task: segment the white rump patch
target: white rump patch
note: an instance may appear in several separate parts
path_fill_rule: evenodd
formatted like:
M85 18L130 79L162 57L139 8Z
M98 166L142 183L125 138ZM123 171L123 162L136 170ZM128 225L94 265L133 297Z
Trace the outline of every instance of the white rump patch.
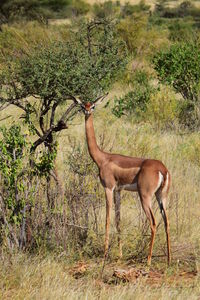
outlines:
M166 192L168 188L169 178L167 177L169 177L167 172L166 177L166 179L165 184L163 188L163 192Z
M163 181L163 176L161 172L159 172L159 179L158 184L156 190L157 191L160 187Z

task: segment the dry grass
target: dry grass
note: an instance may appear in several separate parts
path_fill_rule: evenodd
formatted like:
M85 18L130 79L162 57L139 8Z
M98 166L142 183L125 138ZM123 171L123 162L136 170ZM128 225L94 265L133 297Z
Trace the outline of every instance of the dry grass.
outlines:
M141 0L131 0L127 1L125 0L121 0L120 3L122 4L126 4L124 3L129 2L131 4L135 5L139 3L140 3ZM171 7L174 7L183 2L183 0L178 0L176 1L169 1L168 5ZM146 0L145 3L149 5L152 9L156 6L154 5L158 2L155 0ZM95 3L102 3L106 1L104 0L86 0L89 4L93 5ZM195 5L195 6L199 7L200 5L200 1L196 0L198 1L193 1ZM111 0L113 1L115 0Z
M52 257L48 257L44 258L39 256L31 257L24 255L14 255L10 260L6 259L1 262L0 285L1 290L0 295L1 299L16 299L20 300L37 299L49 300L54 299L109 299L179 299L198 299L200 294L200 284L198 276L187 284L183 281L178 282L175 280L166 280L166 283L160 282L149 282L145 279L138 280L133 284L126 284L122 283L117 285L113 282L107 282L100 280L100 269L97 263L91 262L88 270L84 275L76 280L71 273L72 267L69 267L67 260L63 258L59 260ZM108 276L113 274L113 264L106 267L105 272ZM171 276L166 274L165 277L169 279Z
M97 3L102 3L106 1L104 0L86 0L88 3L92 5L92 4ZM154 6L156 2L157 1L151 0L147 0L146 3L152 6ZM141 0L131 0L129 1L128 2L134 5L138 4L140 1ZM119 2L123 4L127 2L128 1L123 0L122 0Z

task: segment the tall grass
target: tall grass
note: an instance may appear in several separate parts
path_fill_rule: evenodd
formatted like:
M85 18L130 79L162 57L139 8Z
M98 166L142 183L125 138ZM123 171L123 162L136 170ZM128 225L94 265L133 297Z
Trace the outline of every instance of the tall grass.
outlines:
M195 284L183 282L183 279L177 284L176 280L167 281L167 275L165 283L148 284L147 279L139 280L134 284L122 284L116 285L104 283L100 281L97 274L99 269L97 264L91 264L86 276L76 279L71 274L72 267L69 267L67 260L50 257L45 257L39 256L31 257L24 255L15 255L9 260L3 260L0 264L0 295L1 299L22 299L26 300L39 299L47 300L56 299L68 299L72 300L79 299L124 299L153 299L198 299L200 294L200 283L197 277ZM105 271L112 276L113 268L109 266Z

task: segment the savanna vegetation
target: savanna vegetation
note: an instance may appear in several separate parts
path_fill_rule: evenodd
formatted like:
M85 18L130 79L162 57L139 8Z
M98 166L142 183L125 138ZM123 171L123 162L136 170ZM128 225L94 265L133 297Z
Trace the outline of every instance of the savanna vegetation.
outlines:
M101 2L77 0L9 0L0 2L0 225L0 283L2 299L150 299L198 299L200 295L200 155L200 1L174 1L159 0L154 3L150 1L130 2L109 1ZM172 175L172 184L169 195L168 204L172 252L172 264L167 268L166 259L167 253L164 228L156 200L153 207L158 225L151 267L147 270L146 261L150 237L150 231L137 194L124 192L122 196L122 228L123 258L118 261L118 248L113 211L109 253L108 258L103 263L103 252L105 225L105 202L104 191L99 181L97 167L90 158L85 140L84 117L76 100L77 96L83 102L91 102L108 93L107 97L93 114L98 145L109 152L133 156L159 159L163 161ZM117 276L119 269L126 270L125 275Z

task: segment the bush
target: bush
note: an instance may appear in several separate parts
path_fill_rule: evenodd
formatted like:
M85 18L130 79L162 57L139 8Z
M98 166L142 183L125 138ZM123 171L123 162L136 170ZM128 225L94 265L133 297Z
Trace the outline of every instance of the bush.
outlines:
M36 164L31 167L29 163L30 157L30 149L31 145L23 134L19 125L13 125L9 129L1 128L2 139L0 142L0 218L1 222L0 241L0 246L4 246L7 250L22 249L36 250L41 247L44 250L65 249L69 255L70 249L77 250L76 254L71 256L79 255L83 251L90 256L103 254L103 242L99 237L99 231L103 232L104 224L99 221L104 196L103 189L100 188L100 183L98 179L98 170L88 154L86 147L81 148L75 141L70 141L71 145L71 150L66 160L67 168L65 187L65 193L63 196L60 188L60 184L57 180L54 173L46 172L50 162L46 158L46 153L40 150ZM46 166L42 173L41 164Z
M167 4L168 1L164 0L159 0L156 5L154 13L159 16L163 18L182 18L190 16L193 17L199 17L199 8L195 6L192 2L187 0L182 2L175 7L169 7Z
M146 32L147 22L148 20L146 16L139 14L135 15L133 16L135 17L128 17L122 20L121 21L118 25L118 30L119 34L123 39L126 43L127 47L129 51L135 54L137 54L138 50L140 50L141 42L143 45L143 40L145 32Z
M22 128L18 125L13 125L9 128L1 127L0 131L2 135L2 139L0 143L0 217L2 224L0 235L0 242L5 244L10 251L14 248L18 248L20 249L29 247L33 240L37 240L38 238L37 234L33 237L31 228L34 226L35 220L31 213L37 209L35 205L38 194L49 193L48 185L44 188L44 187L48 182L50 174L54 167L54 163L56 155L56 151L46 152L44 148L39 151L35 157L30 153L31 143L28 141L27 136L22 133ZM48 207L50 208L49 196L47 198ZM35 226L38 228L40 224L36 223Z
M181 3L180 4L175 11L175 15L176 17L180 17L182 18L187 16L198 17L199 17L200 10L199 8L195 6L193 1L186 0Z
M135 56L141 57L141 60L148 60L151 56L155 54L155 52L167 46L169 42L167 38L168 32L165 30L161 30L154 27L149 26L149 19L147 15L141 13L137 13L130 17L121 20L118 25L118 30L119 34L125 42L129 51Z
M176 98L175 94L167 87L161 87L156 92L151 95L148 104L147 102L147 107L146 111L144 115L144 118L148 121L154 126L159 129L164 128L170 128L174 127L174 126L178 120L179 108L179 102Z
M120 8L120 3L118 1L114 2L109 0L102 3L95 3L93 6L93 11L94 15L98 18L104 18L113 17L119 14Z
M141 13L148 12L149 12L150 6L146 4L144 0L141 0L138 5L133 5L128 2L125 3L121 8L121 12L120 16L124 18L128 16L130 16L134 14L134 13L138 13L143 12Z
M103 253L103 241L99 237L99 231L102 230L100 221L99 221L101 209L104 204L104 193L100 186L100 183L98 179L98 170L88 153L86 145L83 147L74 140L70 140L71 148L66 163L69 170L67 173L67 179L65 187L65 193L67 208L67 216L66 214L68 224L72 224L70 230L71 238L71 242L76 249L76 250L80 252L84 250L89 256L98 255Z
M169 36L170 40L177 42L191 42L196 40L197 39L198 31L194 29L193 22L187 22L184 20L175 20L174 22L169 25L169 29L170 33Z
M180 106L179 119L180 124L185 128L187 128L191 130L196 130L194 129L200 128L200 109L198 105L195 105L195 103L189 100L184 100Z
M147 104L150 98L151 93L153 93L154 89L150 83L148 76L145 72L141 71L137 71L134 76L131 83L132 88L133 89L124 96L119 98L115 98L114 105L113 109L112 110L114 114L118 117L120 117L125 114L125 115L129 115L134 113L139 116L144 112L145 112Z
M153 60L155 69L158 73L159 79L163 82L172 85L178 93L179 92L184 97L182 98L193 100L191 101L197 102L199 98L200 69L200 53L199 44L194 42L188 43L177 43L171 46L171 48L160 52L155 55Z
M90 5L82 0L7 0L9 1L4 1L0 4L0 8L2 23L17 21L26 20L36 20L47 23L49 18L62 18L66 17L77 16L85 14L89 11Z
M200 125L199 124L200 86L200 53L199 44L196 42L187 43L177 43L171 46L169 50L162 51L156 54L153 61L155 69L158 73L159 78L161 82L166 83L173 86L176 91L182 95L185 100L185 103L182 107L182 112L180 116L183 122L184 118L186 127L191 124L193 128ZM192 113L193 115L191 120Z
M70 11L72 16L80 16L84 15L88 13L90 9L90 5L86 2L85 2L82 0L73 0L69 8L69 12Z
M45 11L41 9L41 1L33 0L10 0L6 1L3 1L3 3L1 3L1 13L3 17L4 15L5 21L4 19L5 24L7 22L18 21L23 19L26 20L38 20L42 21L42 20L46 19Z
M164 16L163 15L166 9L167 1L165 0L158 0L156 3L154 13L160 16Z
M30 202L31 196L27 174L28 174L26 157L27 153L25 137L23 135L19 126L14 125L9 129L1 128L2 139L0 142L0 191L0 208L1 228L0 237L1 243L5 243L9 250L10 250L16 246L21 247L24 241L24 220L25 213L28 203L28 196Z

